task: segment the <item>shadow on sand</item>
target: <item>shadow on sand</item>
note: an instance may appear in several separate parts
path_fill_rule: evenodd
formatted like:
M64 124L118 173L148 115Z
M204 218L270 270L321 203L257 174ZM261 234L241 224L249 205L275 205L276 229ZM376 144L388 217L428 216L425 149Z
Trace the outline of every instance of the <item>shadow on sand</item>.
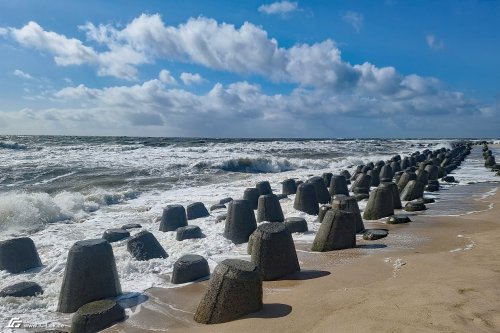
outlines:
M278 280L309 280L318 278L330 275L331 273L327 271L317 270L301 270L286 276Z
M291 313L292 309L292 306L286 304L276 303L271 303L267 304L264 304L262 310L258 312L252 313L241 318L241 319L250 318L259 318L268 319L284 317Z

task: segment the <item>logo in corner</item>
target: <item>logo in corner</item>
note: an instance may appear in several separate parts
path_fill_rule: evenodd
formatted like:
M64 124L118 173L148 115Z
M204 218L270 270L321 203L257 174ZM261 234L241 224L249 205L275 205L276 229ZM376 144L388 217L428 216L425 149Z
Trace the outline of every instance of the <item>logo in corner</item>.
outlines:
M18 317L14 317L12 318L11 318L7 326L5 327L10 328L20 328L23 323L23 321Z

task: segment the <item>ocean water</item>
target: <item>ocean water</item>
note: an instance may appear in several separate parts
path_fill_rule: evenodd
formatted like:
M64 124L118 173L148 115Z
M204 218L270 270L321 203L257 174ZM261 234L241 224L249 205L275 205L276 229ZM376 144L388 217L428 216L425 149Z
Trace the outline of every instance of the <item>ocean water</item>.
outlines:
M166 205L175 203L185 205L199 201L209 207L225 197L240 198L245 188L254 186L257 181L269 180L275 193L281 193L281 181L288 178L304 179L327 172L338 173L345 168L352 173L358 164L387 159L396 154L407 155L418 150L451 147L453 140L313 140L203 139L99 137L0 136L0 240L28 235L34 240L44 266L18 275L0 271L0 287L23 281L35 281L44 288L44 294L39 297L17 299L7 298L0 300L0 327L12 317L19 317L26 321L39 323L44 321L67 322L69 316L57 313L56 308L69 248L78 240L100 238L106 229L119 227L127 223L139 223L156 236L169 255L168 259L155 259L145 262L134 261L126 250L126 240L112 244L124 297L132 297L150 287L173 287L169 282L173 264L181 256L188 253L197 253L207 258L212 270L221 259L245 256L246 244L236 246L222 236L224 223L215 223L216 216L226 212L222 210L214 211L209 217L193 220L188 223L200 226L206 237L198 240L175 241L175 232L158 232L158 219ZM479 146L454 174L459 186L474 182L487 182L498 181L498 177L484 168ZM301 216L307 219L310 231L305 234L295 234L294 239L301 242L311 242L319 226L315 217L293 210L293 196L280 201L285 217ZM360 202L361 210L367 202Z

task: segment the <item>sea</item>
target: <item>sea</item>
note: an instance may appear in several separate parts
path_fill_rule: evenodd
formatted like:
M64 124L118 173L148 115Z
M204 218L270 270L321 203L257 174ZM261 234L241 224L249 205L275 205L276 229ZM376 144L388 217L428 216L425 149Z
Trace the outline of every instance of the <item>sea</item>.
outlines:
M45 293L37 297L0 299L0 331L14 316L28 322L46 324L67 322L69 316L56 312L68 251L76 241L101 237L105 229L118 228L127 223L140 223L144 229L153 233L168 253L169 258L144 261L135 261L126 250L126 240L112 244L123 293L122 299L138 297L145 290L152 287L173 288L169 281L174 262L183 255L191 252L206 257L212 270L221 260L232 257L244 257L247 244L235 245L223 237L224 223L216 223L216 216L226 213L224 209L212 211L209 217L188 221L200 227L205 237L201 239L177 241L174 232L159 232L158 227L163 208L169 204L188 204L200 201L208 208L227 197L237 199L242 197L244 189L264 180L269 181L275 193L281 193L281 182L289 178L302 179L328 172L336 174L343 170L353 172L357 165L389 159L396 154L403 156L426 149L451 148L456 139L239 139L40 136L0 136L0 240L23 236L32 237L44 266L19 274L12 274L0 270L0 288L22 281L35 281L43 287ZM497 184L500 177L485 168L480 146L475 146L472 153L453 175L459 183L443 187L471 186L476 183ZM310 232L292 235L296 241L311 242L319 226L315 217L293 210L293 196L280 201L286 217L297 216L306 218ZM481 197L493 194L497 186L485 186ZM443 215L468 214L467 208L457 212L448 210ZM446 191L441 194L432 193L446 200ZM365 200L359 203L362 210L366 205ZM494 149L493 153L499 156L500 149ZM500 140L488 140L498 144Z

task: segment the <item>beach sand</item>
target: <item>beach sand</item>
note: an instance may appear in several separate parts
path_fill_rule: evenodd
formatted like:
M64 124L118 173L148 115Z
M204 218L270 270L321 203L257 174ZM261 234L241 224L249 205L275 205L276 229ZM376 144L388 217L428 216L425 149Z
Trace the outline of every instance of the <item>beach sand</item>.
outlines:
M500 332L500 219L500 192L480 200L467 199L468 203L472 202L477 212L461 216L431 216L434 208L422 215L412 216L413 223L390 226L380 222L364 223L367 228L386 228L390 230L390 237L372 242L358 240L358 248L324 253L310 253L307 244L296 244L302 271L278 281L264 282L264 310L235 321L216 325L198 325L192 318L208 281L171 289L154 288L145 292L147 300L132 308L133 314L125 321L110 328L105 332L155 332L159 331L180 332ZM440 210L437 202L435 211Z

